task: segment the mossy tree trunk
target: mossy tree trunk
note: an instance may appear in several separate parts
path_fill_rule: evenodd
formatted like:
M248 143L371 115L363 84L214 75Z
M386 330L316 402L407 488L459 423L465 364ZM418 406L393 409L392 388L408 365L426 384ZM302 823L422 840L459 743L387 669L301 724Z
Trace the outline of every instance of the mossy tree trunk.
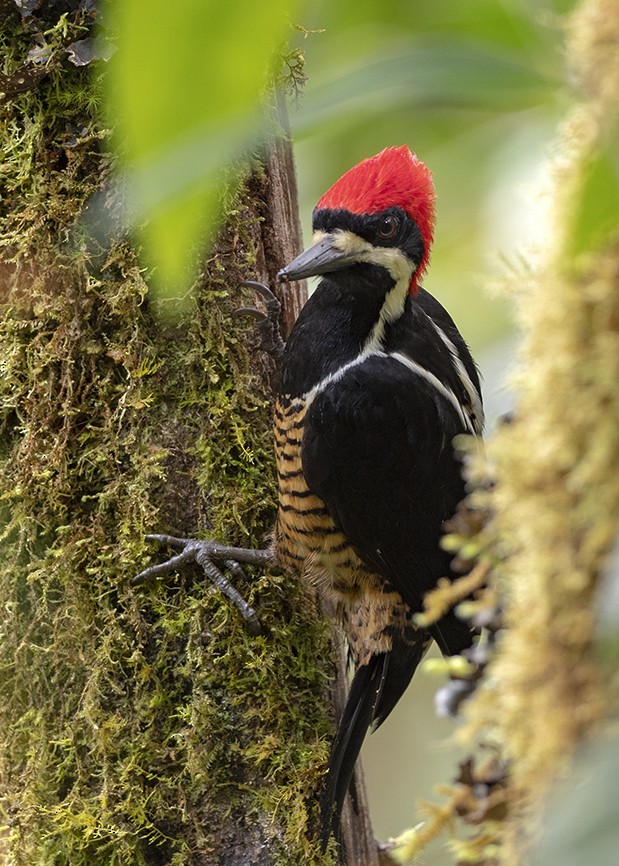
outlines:
M487 441L486 456L471 461L478 486L472 498L491 518L476 535L468 549L478 551L482 567L493 566L495 581L483 597L467 607L490 622L495 617L497 596L501 599L505 629L474 698L465 707L470 722L464 738L476 745L471 761L463 765L449 805L435 810L430 827L419 833L418 848L458 816L467 822L465 838L452 845L459 862L488 866L518 866L529 863L604 862L604 845L610 837L595 802L616 801L616 778L610 789L596 786L590 764L587 772L591 809L567 810L559 821L556 814L568 800L552 802L553 785L564 778L577 790L583 779L573 772L573 757L585 742L608 737L608 756L616 749L616 656L611 670L600 649L604 641L616 647L616 618L610 634L602 635L601 610L613 604L605 576L619 531L619 220L616 161L619 123L619 7L614 0L583 0L566 20L566 63L578 98L559 130L544 182L549 225L542 259L527 275L519 275L517 294L522 333L518 370L512 379L517 396L514 418ZM554 826L543 853L535 846L546 825ZM464 553L469 538L456 540Z
M316 613L314 599L295 581L277 574L252 574L239 589L259 611L265 634L252 638L236 610L194 569L135 591L128 583L154 556L143 538L150 531L213 536L232 544L260 546L273 520L275 487L269 412L274 365L259 349L251 325L232 315L235 308L256 300L236 288L243 278L272 282L277 269L299 250L299 235L291 154L286 138L274 139L265 157L254 157L240 192L226 205L227 221L214 251L203 262L189 311L178 321L163 317L149 298L148 281L130 237L118 237L102 244L85 235L83 218L94 193L106 186L110 160L97 109L97 70L67 64L65 45L83 35L81 12L47 35L52 51L44 73L15 88L33 36L11 7L3 19L2 40L7 66L2 114L1 397L0 730L0 852L15 864L244 864L327 863L316 851L317 799L333 724L329 698L334 665L330 629ZM373 863L371 836L363 815L351 832L349 863ZM288 295L284 325L289 329L302 298Z
M524 331L517 379L518 403L516 422L503 428L489 446L498 482L493 497L494 531L508 555L500 573L508 602L506 614L508 629L491 672L495 685L479 702L481 722L494 726L511 767L510 796L511 813L505 829L502 862L510 865L525 860L527 848L543 826L549 786L568 771L575 748L600 729L602 719L614 716L613 687L598 652L600 606L605 604L602 578L619 530L619 388L619 210L616 197L617 124L619 119L619 8L614 0L586 0L578 5L566 25L566 60L580 99L563 122L546 182L552 232L544 259L521 295L519 310ZM600 180L607 159L615 160L614 181Z

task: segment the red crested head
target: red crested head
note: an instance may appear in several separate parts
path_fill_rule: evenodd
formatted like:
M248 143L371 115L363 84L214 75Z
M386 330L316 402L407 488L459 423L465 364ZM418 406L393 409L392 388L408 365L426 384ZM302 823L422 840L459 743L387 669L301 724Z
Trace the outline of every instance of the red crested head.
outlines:
M411 280L411 292L417 292L418 283L428 264L433 237L435 218L435 191L431 172L407 146L386 148L375 156L362 161L350 169L322 196L317 205L317 209L344 209L356 214L373 214L394 206L402 208L418 225L424 244L424 255Z

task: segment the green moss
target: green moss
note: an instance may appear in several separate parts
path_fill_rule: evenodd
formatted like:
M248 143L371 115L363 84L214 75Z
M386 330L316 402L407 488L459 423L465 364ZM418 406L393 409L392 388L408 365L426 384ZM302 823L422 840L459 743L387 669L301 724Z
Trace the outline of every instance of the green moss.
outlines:
M273 864L320 863L311 840L329 722L323 701L329 672L329 636L300 587L283 576L254 574L240 588L259 609L266 636L251 638L235 609L192 570L137 592L127 582L151 559L143 538L147 531L211 534L234 543L259 544L275 513L269 396L247 348L249 329L232 316L235 284L250 273L255 250L255 207L243 191L227 204L228 224L217 255L200 274L189 316L176 324L155 316L136 251L122 238L95 256L74 223L107 171L106 133L96 119L97 87L85 71L58 65L38 87L3 104L0 233L3 291L0 330L0 494L3 546L0 567L0 809L4 826L0 847L15 864L176 864L219 862L215 833L227 814L250 840L258 827L270 845ZM1 35L11 63L27 41L18 24ZM67 146L67 129L81 127L78 143Z

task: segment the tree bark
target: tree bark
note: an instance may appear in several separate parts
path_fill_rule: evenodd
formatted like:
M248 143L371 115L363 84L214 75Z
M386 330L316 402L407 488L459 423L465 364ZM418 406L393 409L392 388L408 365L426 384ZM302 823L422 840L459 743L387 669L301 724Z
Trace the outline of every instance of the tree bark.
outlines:
M275 483L271 441L270 396L275 365L259 351L252 326L232 314L249 299L236 288L244 278L274 283L274 275L301 247L290 140L274 137L264 160L255 159L214 250L207 255L194 288L192 308L180 323L159 316L131 238L120 234L106 241L86 235L84 217L95 193L105 189L110 159L99 117L91 109L92 72L59 59L29 89L8 93L1 107L5 166L2 194L1 318L1 520L0 769L1 851L16 864L207 864L213 866L330 863L317 850L318 797L333 727L330 685L335 669L330 630L309 591L289 576L255 574L237 586L258 609L266 634L252 638L237 612L195 569L135 591L128 580L160 553L147 548L143 535L153 531L214 536L225 542L259 546L274 517ZM346 820L349 866L376 863L366 809ZM2 37L18 69L28 48L29 32L13 13L5 20ZM302 286L283 295L283 331L288 332L304 300Z

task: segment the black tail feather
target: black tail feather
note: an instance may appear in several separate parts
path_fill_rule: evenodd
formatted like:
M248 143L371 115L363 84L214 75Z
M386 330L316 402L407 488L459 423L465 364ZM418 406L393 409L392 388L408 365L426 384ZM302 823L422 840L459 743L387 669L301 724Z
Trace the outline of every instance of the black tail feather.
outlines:
M362 744L373 717L378 696L388 665L389 655L375 655L368 664L359 668L354 676L347 701L332 748L328 774L321 805L322 846L325 851L332 832L339 840L340 818L346 793L353 775L354 767Z
M442 617L440 621L430 626L429 630L444 656L448 656L460 654L465 649L471 646L478 631L474 629L457 615L452 609Z
M340 823L345 797L351 783L356 762L368 729L372 726L376 728L385 720L407 687L430 640L429 636L420 636L419 641L413 644L401 642L390 652L373 656L368 663L358 668L352 681L348 697L332 748L328 774L321 804L322 847L325 851L331 834L340 841Z

